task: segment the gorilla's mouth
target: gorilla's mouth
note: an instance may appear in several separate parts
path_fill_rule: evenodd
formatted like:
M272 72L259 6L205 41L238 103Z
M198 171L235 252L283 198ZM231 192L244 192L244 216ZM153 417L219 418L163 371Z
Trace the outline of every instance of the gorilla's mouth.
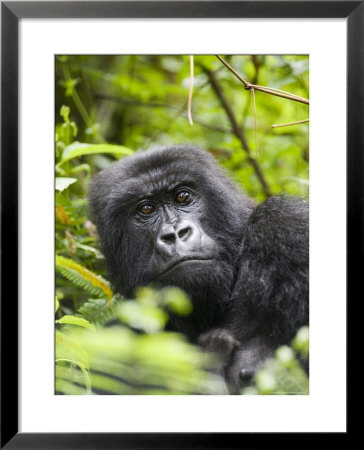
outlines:
M213 258L209 257L186 256L177 260L174 260L169 263L164 267L162 271L157 274L157 278L165 274L178 266L183 264L187 262L187 263L200 262L208 262L213 260Z

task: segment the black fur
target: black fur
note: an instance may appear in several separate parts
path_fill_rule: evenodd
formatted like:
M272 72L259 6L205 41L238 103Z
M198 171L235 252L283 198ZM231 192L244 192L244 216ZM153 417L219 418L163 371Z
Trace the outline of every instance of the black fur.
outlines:
M179 286L189 294L193 303L193 313L187 317L171 317L170 327L187 335L191 341L201 343L207 350L225 352L223 367L228 380L236 385L239 378L248 379L277 346L289 342L301 325L308 324L308 203L285 196L273 197L258 206L221 170L206 152L192 146L172 146L138 153L116 163L96 176L90 191L90 204L100 236L110 276L118 291L130 298L137 287L149 284ZM154 208L151 214L143 214L140 209L146 202ZM189 195L188 201L179 204L176 199L179 192Z

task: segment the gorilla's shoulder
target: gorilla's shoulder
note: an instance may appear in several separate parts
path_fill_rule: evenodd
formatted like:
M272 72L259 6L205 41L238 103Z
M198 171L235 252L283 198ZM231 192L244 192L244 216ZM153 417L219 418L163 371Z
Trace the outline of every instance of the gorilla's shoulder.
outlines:
M249 218L249 226L254 228L258 231L260 227L264 227L265 232L266 231L282 228L287 229L291 228L295 232L303 231L308 228L309 214L309 203L303 199L286 195L280 195L278 196L273 196L256 207ZM271 224L267 230L267 223Z
M250 216L246 225L245 231L242 243L242 248L244 252L251 252L255 254L255 258L259 254L264 257L275 255L280 260L285 258L290 260L293 258L308 254L309 226L309 205L307 201L297 198L283 195L272 197L257 206Z

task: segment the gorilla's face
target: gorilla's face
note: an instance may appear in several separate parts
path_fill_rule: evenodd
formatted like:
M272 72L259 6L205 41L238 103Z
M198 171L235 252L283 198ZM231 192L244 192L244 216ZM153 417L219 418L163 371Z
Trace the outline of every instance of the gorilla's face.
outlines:
M175 284L188 278L190 280L195 279L207 270L211 270L211 265L219 261L219 249L217 244L208 234L201 223L203 215L208 213L205 209L206 202L201 193L195 188L191 182L186 181L182 184L179 183L175 186L168 185L156 191L157 184L155 179L145 186L145 196L142 195L140 200L136 201L134 212L130 218L129 227L147 241L145 245L151 249L148 268L149 278L162 284Z

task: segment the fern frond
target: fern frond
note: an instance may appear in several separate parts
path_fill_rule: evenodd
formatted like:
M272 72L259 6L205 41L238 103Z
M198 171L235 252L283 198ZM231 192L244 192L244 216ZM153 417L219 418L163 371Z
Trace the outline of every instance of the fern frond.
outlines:
M56 263L56 270L67 279L75 285L88 292L95 296L100 296L104 297L104 292L99 288L93 285L88 281L86 280L76 272L71 269L60 266Z
M112 302L111 302L113 295L108 283L104 278L94 273L93 272L72 260L56 254L56 269L66 278L78 286L96 296L106 296L109 302L110 307L112 307Z
M103 299L90 299L85 303L78 309L78 313L84 318L90 322L96 325L102 325L104 324L114 317L114 315L109 305L107 300ZM111 301L115 304L115 298Z

